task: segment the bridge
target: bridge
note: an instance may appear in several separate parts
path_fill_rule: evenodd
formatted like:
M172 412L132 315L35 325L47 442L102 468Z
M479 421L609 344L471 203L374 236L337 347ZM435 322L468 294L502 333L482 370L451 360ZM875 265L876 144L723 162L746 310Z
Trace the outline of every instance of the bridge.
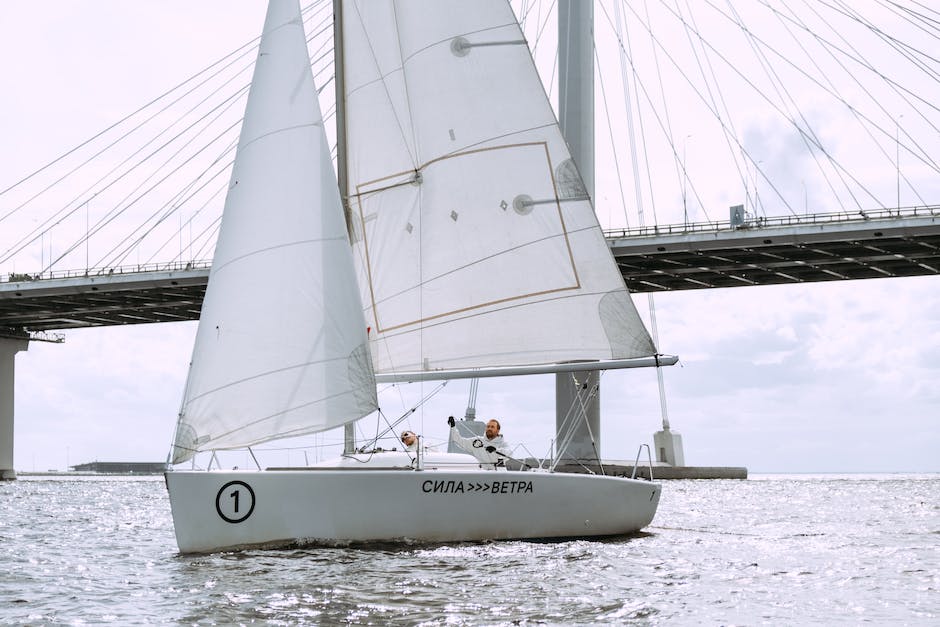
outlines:
M763 218L732 226L730 222L679 224L606 232L608 243L629 289L635 293L929 275L940 274L940 205L875 211L853 216L837 213ZM103 326L197 320L208 279L210 262L189 262L75 271L57 271L39 275L9 274L0 281L0 333L8 337L28 337L30 333Z
M694 9L701 21L667 7L654 19L623 4L620 18L604 13L594 29L598 54L606 63L596 69L611 132L597 132L596 160L604 165L594 196L614 210L598 219L610 224L641 223L626 208L659 225L606 232L607 240L630 291L638 293L930 275L940 272L936 149L937 123L934 19L915 5L902 10L811 10L786 45L773 35L780 25L778 8L759 5L730 14L708 4ZM9 180L0 186L0 260L7 275L0 274L0 398L12 400L13 355L30 341L59 339L54 333L71 329L198 319L210 263L195 261L211 255L257 40L237 41L216 48L226 54L215 61L187 52L188 65L174 71L187 79L152 100L155 77L145 77L145 95L115 76L104 81L143 106L101 130L100 101L73 98L69 116L44 117L33 112L36 102L58 102L75 94L42 91L60 84L49 80L10 87L32 97L11 103L11 125L1 170ZM314 0L303 9L317 85L326 86L332 73L331 45L330 2ZM537 46L552 8L527 9L520 22L547 86L554 80L557 52L551 43ZM63 154L60 145L38 146L43 137L63 137L51 124L64 123L69 136L89 138ZM733 224L708 214L739 201L754 215ZM98 59L115 57L112 49L74 65L94 72L85 82L108 74ZM87 36L83 46L55 53L78 56L113 39ZM62 155L28 174L14 174L43 155ZM321 109L332 119L331 87L321 91ZM157 61L135 61L134 66L168 68L163 54ZM38 19L24 21L24 29L56 26ZM0 404L0 442L6 434L3 399ZM0 474L13 464L0 449ZM857 47L849 51L840 41L850 35ZM625 46L627 31L644 35ZM67 41L41 32L44 42ZM226 31L218 28L200 46ZM121 55L147 52L121 49ZM23 76L44 76L39 69Z
M608 244L629 289L635 293L929 275L940 274L940 206L925 206L867 212L861 215L819 214L755 219L734 224L729 222L669 225L606 232ZM6 399L0 409L0 438L13 445L13 408L14 356L32 341L63 341L63 336L49 332L80 328L198 320L210 270L210 262L188 262L10 275L0 278L0 398ZM13 477L12 446L3 446L0 479Z
M854 215L838 213L765 217L733 227L728 222L650 227L606 233L608 242L630 291L635 293L844 280L932 275L940 273L940 205L861 212Z

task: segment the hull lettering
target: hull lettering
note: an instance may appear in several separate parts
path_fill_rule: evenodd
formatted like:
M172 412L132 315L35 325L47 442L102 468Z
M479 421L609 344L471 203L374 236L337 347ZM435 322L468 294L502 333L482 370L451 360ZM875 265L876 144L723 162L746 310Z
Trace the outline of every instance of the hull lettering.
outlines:
M480 482L457 480L425 480L421 485L422 492L429 494L451 494L480 493L484 492L492 494L530 494L534 492L532 481L511 480L487 482Z

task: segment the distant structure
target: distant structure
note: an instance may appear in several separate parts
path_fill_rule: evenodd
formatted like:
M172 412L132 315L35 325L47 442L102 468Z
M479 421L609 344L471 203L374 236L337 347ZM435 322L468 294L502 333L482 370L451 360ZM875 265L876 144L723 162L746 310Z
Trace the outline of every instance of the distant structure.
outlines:
M87 463L71 466L68 470L76 472L89 472L111 474L162 474L166 468L165 462L105 462L95 461Z

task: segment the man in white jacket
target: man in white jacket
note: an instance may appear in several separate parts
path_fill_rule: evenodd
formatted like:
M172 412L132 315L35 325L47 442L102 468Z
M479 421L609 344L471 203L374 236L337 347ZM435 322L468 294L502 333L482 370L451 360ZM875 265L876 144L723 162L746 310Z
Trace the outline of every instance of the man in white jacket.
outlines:
M460 435L456 428L454 417L450 416L447 421L450 428L450 439L466 451L474 456L482 463L494 466L503 465L504 459L510 456L511 451L500 432L501 426L498 420L492 419L486 423L484 437L467 438Z

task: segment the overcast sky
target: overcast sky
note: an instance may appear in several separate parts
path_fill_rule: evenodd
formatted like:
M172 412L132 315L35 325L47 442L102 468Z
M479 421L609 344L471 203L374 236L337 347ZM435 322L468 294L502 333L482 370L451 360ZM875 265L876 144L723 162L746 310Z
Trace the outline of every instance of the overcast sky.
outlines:
M665 294L656 297L660 350L681 356L681 365L665 371L670 422L684 438L688 465L746 466L752 472L940 471L938 413L940 399L940 277L920 277L792 286L725 289ZM5 2L0 13L0 137L0 190L260 33L265 6L261 0L112 2ZM34 343L16 358L16 469L22 471L56 469L93 460L164 461L169 447L195 332L195 322L69 331L64 344ZM606 372L602 380L602 453L605 458L632 459L640 442L650 443L661 422L655 374L651 369ZM554 376L480 381L477 415L501 418L507 439L540 456L549 449L554 429ZM758 119L740 133L774 148L765 168L780 166L791 197L822 195L824 190L792 172L801 157L788 158L787 145L766 119ZM464 414L469 384L455 380L404 424L434 439L446 437L445 416ZM709 171L709 140L704 133L677 132L705 195L710 181L724 181ZM436 385L382 390L383 409L393 419ZM716 191L712 219L726 219L727 206L743 196L738 190ZM890 168L879 168L871 185L893 187L897 182ZM39 252L0 272L30 272ZM0 223L0 245L9 243L8 224ZM646 317L646 295L633 296L639 310ZM832 121L836 115L818 104L817 114ZM680 190L673 184L672 201L678 207ZM936 184L928 203L940 202Z

